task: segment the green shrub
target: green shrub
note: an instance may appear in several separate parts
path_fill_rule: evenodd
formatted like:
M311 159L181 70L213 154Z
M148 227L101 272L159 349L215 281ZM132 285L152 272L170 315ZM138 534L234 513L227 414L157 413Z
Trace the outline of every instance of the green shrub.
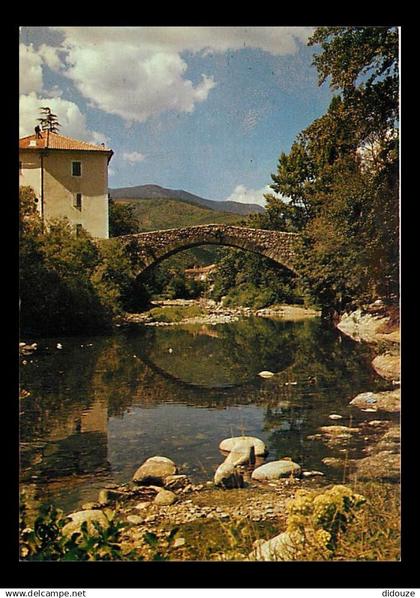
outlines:
M92 522L93 530L89 531L87 521L82 524L80 530L69 535L63 534L63 528L71 519L64 516L62 511L50 505L42 505L32 527L27 527L25 519L25 508L23 504L20 515L20 555L22 560L31 561L118 561L135 559L140 560L142 559L132 551L125 552L121 547L120 538L123 524L115 519L115 514L111 510L106 513L110 524L106 527L102 527L96 522Z
M179 306L157 307L150 310L149 313L152 317L154 321L161 322L179 322L187 318L199 317L203 313L201 309L198 305L193 305L184 307L183 306Z
M20 320L22 333L38 335L72 334L111 327L114 317L132 306L135 301L145 303L148 297L146 288L138 283L136 263L117 241L110 240L105 243L95 243L89 234L83 230L76 236L68 219L58 219L48 222L48 228L44 230L34 202L34 193L29 187L23 187L20 191L20 297L21 305Z

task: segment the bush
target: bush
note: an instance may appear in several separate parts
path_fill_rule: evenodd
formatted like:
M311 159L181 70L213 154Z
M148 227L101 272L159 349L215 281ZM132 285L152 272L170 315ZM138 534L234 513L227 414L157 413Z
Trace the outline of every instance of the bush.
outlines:
M210 297L218 301L224 296L226 305L236 306L240 305L258 309L274 303L303 303L303 297L293 274L287 270L274 265L272 261L261 256L240 250L227 250L225 257L218 263L218 268L211 277L213 285Z
M142 559L132 551L126 552L122 549L120 542L121 532L124 526L121 522L115 521L115 513L109 510L106 514L110 524L106 527L101 527L97 522L93 522L93 530L89 531L87 522L83 523L80 530L69 535L63 534L63 528L71 519L64 516L62 511L51 505L42 505L32 527L27 527L25 519L25 508L23 504L20 515L20 555L22 560L31 561L117 561L130 560L134 557L138 560Z
M114 317L129 306L136 283L136 269L129 256L117 241L96 244L84 229L76 236L69 221L65 219L59 219L48 222L48 229L44 230L34 202L34 193L30 188L25 187L20 189L20 294L21 306L20 319L22 332L37 335L73 334L101 329L111 326Z
M357 490L362 491L363 496L354 489L342 485L334 486L324 492L303 490L297 490L294 500L290 502L287 524L287 531L293 534L296 560L370 560L374 561L399 560L400 554L400 523L399 486L372 483L358 485Z

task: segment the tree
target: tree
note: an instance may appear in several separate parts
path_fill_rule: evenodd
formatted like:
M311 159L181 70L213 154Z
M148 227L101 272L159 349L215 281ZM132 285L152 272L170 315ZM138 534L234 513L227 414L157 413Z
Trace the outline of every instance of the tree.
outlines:
M73 334L107 328L112 324L114 318L127 308L135 298L139 302L145 291L137 287L136 270L124 248L116 241L110 241L96 244L84 229L77 237L70 222L65 219L51 220L44 232L35 202L35 195L31 187L20 187L20 202L19 221L20 243L19 259L20 273L20 320L22 333L35 335Z
M362 303L380 296L395 301L398 287L398 33L395 27L318 27L308 45L320 44L322 52L314 58L321 84L330 76L331 86L336 92L326 113L300 133L288 154L281 153L276 174L272 175L274 191L290 198L287 202L272 195L268 197L266 220L286 230L300 231L302 240L298 266L301 277L314 302L340 310L353 301Z
M41 118L36 119L40 122L42 130L47 132L58 133L59 129L61 126L57 119L57 115L53 114L49 107L41 107L40 110L41 114Z
M117 203L111 198L109 200L109 233L110 237L116 237L139 232L139 223L135 212L136 210L134 205L129 203L125 204Z

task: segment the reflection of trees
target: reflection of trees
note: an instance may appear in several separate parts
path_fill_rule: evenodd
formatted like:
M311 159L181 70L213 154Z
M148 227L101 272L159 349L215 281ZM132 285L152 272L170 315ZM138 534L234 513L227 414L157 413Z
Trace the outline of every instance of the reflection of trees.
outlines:
M217 337L211 337L207 335L197 335L193 329L182 328L167 330L157 329L153 331L152 342L148 343L147 357L161 369L174 375L181 380L209 386L243 383L252 380L261 369L275 368L274 371L279 371L287 367L293 362L296 345L292 334L282 322L274 322L260 318L251 318L232 323L228 326L223 325L215 326ZM173 352L167 352L172 346Z
M28 481L35 475L41 480L58 480L71 474L95 476L107 467L108 417L123 416L130 406L151 407L166 403L178 403L198 408L225 409L230 406L258 404L266 406L264 429L269 435L270 452L273 458L287 455L318 468L320 459L332 452L320 443L308 442L306 436L325 424L328 413L344 408L355 394L374 388L378 380L369 364L370 350L338 335L335 330L320 330L320 320L307 320L295 323L251 317L225 326L210 327L217 335L199 334L200 327L186 328L174 327L140 329L92 339L93 347L79 346L87 340L68 339L62 352L56 351L51 355L39 353L32 364L22 368L21 383L32 394L21 402L22 477ZM263 380L256 375L263 368L277 373L273 378Z
M270 432L269 443L275 458L289 455L305 466L319 469L322 458L335 451L322 443L308 440L307 436L314 433L320 426L329 424L328 414L337 411L345 417L348 413L348 404L351 398L360 392L370 390L376 386L383 387L384 382L375 374L370 365L371 352L368 347L356 344L334 330L323 329L320 335L322 323L318 320L306 320L300 327L296 327L296 338L298 345L293 363L287 371L288 381L298 382L296 386L287 386L289 396L279 395L277 407L274 402L267 405L264 421L264 429ZM354 437L354 448L359 443ZM348 425L348 420L344 419L344 425ZM334 450L343 449L341 445Z

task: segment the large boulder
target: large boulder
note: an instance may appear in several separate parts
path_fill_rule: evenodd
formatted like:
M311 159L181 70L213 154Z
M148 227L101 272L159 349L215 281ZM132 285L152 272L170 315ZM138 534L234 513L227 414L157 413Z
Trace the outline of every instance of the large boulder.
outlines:
M225 460L225 463L229 463L235 466L244 465L251 465L255 464L255 451L253 445L247 446L239 450L235 448L231 451Z
M374 409L378 411L383 411L393 413L400 412L400 389L395 389L393 390L374 393L372 392L359 393L349 404L362 409Z
M295 476L299 476L301 472L301 467L292 461L286 460L279 460L277 461L273 461L260 466L255 469L252 474L252 479L259 481L274 480L285 477Z
M267 454L267 450L265 445L263 441L255 437L249 436L241 436L239 437L234 437L223 440L220 444L218 448L222 451L227 452L235 451L233 452L244 452L253 446L255 456L263 456Z
M372 362L372 366L379 375L387 380L400 380L400 356L386 353L376 356Z
M174 476L177 472L177 468L174 462L168 458L159 456L155 456L148 459L137 469L132 478L135 483L142 485L156 485L161 486L165 485L165 481L168 476Z
M224 488L238 488L243 487L243 476L238 472L236 468L233 464L224 462L217 469L215 473L214 479L214 483L216 486L220 486Z
M98 531L95 527L94 523L98 524L102 529L106 529L110 523L107 517L101 510L92 509L90 510L86 510L75 512L69 515L71 521L64 526L62 530L63 535L70 536L75 532L80 531L82 524L87 522L87 530L92 535L98 535Z

